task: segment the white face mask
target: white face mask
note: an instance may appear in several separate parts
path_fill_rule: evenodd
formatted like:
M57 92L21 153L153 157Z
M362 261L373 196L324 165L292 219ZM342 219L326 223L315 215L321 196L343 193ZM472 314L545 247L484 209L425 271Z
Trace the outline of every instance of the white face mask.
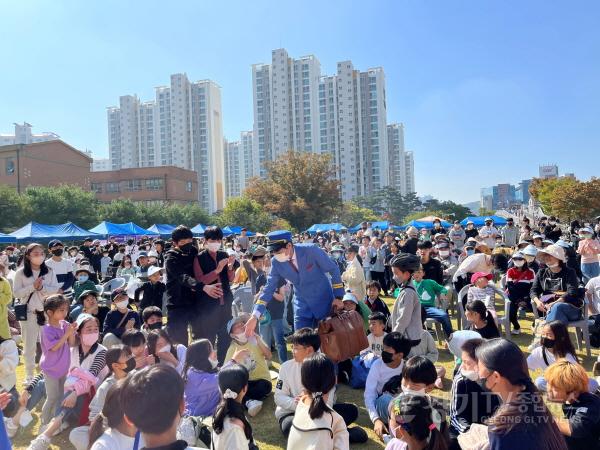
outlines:
M211 366L213 369L217 368L217 367L219 363L217 359L209 359L210 364L211 362Z
M209 251L214 252L218 251L220 249L221 245L221 243L216 243L210 242L206 244L206 245Z
M444 258L448 257L450 254L450 252L446 250L440 250L439 253L440 256Z
M477 381L479 378L478 371L474 370L464 370L462 367L461 369L461 374L466 378L472 381Z
M525 263L525 261L521 260L514 260L513 262L515 267L523 267Z
M231 335L238 343L245 344L248 340L248 338L244 332L240 333Z
M557 268L559 265L559 263L555 263L553 264L547 264L547 267L550 268Z
M129 300L127 299L115 303L116 307L120 309L126 309L129 303Z
M158 353L170 352L171 348L171 346L172 345L168 344L162 347L162 348L158 350Z
M409 388L402 384L401 385L401 389L404 394L414 395L421 396L425 396L426 394L425 389L418 390L414 390Z
M283 263L284 262L289 261L289 260L288 256L284 253L281 253L274 255L275 259L279 262Z
M45 260L45 257L43 256L36 256L30 258L31 262L37 266L41 265Z

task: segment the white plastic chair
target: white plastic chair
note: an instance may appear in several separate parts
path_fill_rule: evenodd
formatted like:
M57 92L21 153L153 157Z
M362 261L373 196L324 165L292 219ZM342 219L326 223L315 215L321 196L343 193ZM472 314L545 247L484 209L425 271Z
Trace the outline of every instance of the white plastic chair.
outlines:
M254 302L254 298L250 286L239 286L233 293L232 313L235 318L242 313L251 313L253 308Z
M510 315L509 316L510 301L504 292L498 287L494 286L494 290L495 294L500 296L504 301L504 316L498 316L498 327L500 332L502 333L502 328L504 328L505 339L512 340L511 330ZM463 299L467 296L468 290L471 285L469 284L461 289L458 300L458 310L457 321L459 329L465 329L464 324L468 323L463 304Z
M588 308L589 302L587 296L584 296L582 308L583 308L582 315L582 319L576 321L568 322L567 327L570 328L575 328L575 333L577 342L578 350L582 351L582 340L585 340L586 348L586 355L591 358L591 349L589 331L589 315ZM537 322L540 318L539 313L535 303L532 299L531 302L534 317Z
M428 318L426 319L425 320L425 327L426 327L428 331L432 331L435 332L436 338L438 344L442 345L442 340L441 336L445 336L440 322L432 318Z

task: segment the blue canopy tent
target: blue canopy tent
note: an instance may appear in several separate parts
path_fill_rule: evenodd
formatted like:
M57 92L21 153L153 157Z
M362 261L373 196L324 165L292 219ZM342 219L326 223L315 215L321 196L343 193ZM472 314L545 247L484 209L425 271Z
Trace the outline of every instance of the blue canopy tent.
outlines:
M2 233L0 233L0 243L12 243L16 242L16 239L10 235Z
M139 226L132 222L119 224L103 221L95 227L90 230L91 232L100 234L105 237L108 236L159 236L157 232L150 231Z
M461 225L466 226L468 221L472 221L475 227L480 227L485 225L485 218L490 218L494 221L494 226L503 226L507 224L507 220L499 216L492 215L490 216L481 216L467 217L461 221Z
M160 234L161 237L170 237L172 232L176 227L175 225L165 224L154 224L148 228L149 231L154 232Z
M413 220L403 226L404 230L405 229L411 226L412 226L418 229L433 229L433 221ZM442 220L441 222L441 226L447 229L451 227L453 225L452 224L446 221Z
M243 227L239 226L227 226L223 228L223 233L227 236L229 234L225 234L227 233L231 234L240 235ZM255 234L257 233L247 230L247 236L251 237L256 235Z
M199 237L204 235L204 231L207 227L207 225L198 224L192 228L191 227L192 234L193 232L194 236Z
M36 222L32 222L9 234L12 238L12 242L20 242L27 241L59 239L66 240L79 240L87 238L102 238L100 234L88 231L70 222L64 224L54 225L40 224Z
M309 233L313 234L319 232L325 232L333 230L333 231L340 232L348 228L343 225L344 224L336 223L332 223L328 224L315 224L306 230Z

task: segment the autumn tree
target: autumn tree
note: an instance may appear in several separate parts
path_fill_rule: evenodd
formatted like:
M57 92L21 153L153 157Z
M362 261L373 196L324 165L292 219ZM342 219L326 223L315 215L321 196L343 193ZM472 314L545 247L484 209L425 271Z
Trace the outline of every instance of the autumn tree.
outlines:
M255 178L250 181L245 193L248 198L257 202L268 212L277 217L284 219L298 230L302 230L331 216L340 209L341 204L340 195L340 184L335 175L335 169L331 162L330 155L290 151L271 162L266 163L267 174L264 179Z
M562 178L540 179L534 179L531 184L529 189L530 193L540 204L545 213L555 215L564 221L570 221L576 219L590 219L600 214L600 179L592 179L586 182L582 182L570 177L560 177Z
M219 226L224 227L229 225L246 227L252 231L259 232L265 232L270 230L273 219L271 215L257 202L247 197L243 196L242 197L230 198L225 207L215 218L216 222Z

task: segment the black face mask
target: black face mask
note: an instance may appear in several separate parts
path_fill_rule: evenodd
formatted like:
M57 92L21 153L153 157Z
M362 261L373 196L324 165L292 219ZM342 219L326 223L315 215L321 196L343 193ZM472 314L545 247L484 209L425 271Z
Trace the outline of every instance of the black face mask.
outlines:
M136 362L134 357L130 357L126 362L126 368L122 370L126 373L128 373L135 369L136 365Z
M186 254L191 254L193 250L193 243L187 243L179 247L182 252Z
M481 388L483 392L488 392L491 390L486 387L487 377L485 378L479 378L479 380L477 380L477 382Z
M545 337L543 337L542 336L541 341L542 346L548 349L552 349L555 345L555 341L556 340Z
M386 351L382 351L381 358L382 356L382 361L386 364L390 364L393 360L393 356L395 356L391 353Z
M63 248L59 248L59 249L52 250L51 253L55 256L61 256L63 254L64 250Z
M161 329L162 327L162 323L160 322L155 322L155 323L148 325L148 327L150 330L154 330Z

